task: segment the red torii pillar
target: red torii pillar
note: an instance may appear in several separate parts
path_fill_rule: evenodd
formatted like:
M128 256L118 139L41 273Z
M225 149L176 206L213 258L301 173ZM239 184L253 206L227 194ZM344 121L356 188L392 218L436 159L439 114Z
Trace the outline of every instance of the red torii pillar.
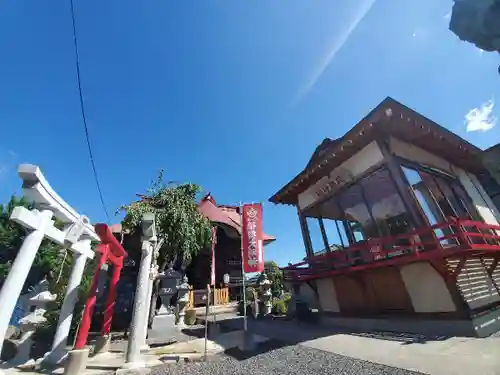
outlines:
M104 317L101 332L103 337L108 336L110 332L113 313L116 297L116 287L120 277L121 270L123 266L123 261L128 255L106 224L95 224L95 230L102 242L97 245L96 251L98 255L97 264L82 318L81 324L77 336L74 349L83 349L86 345L91 324L91 320L97 297L97 289L100 271L103 265L109 261L113 267L113 273L110 283L104 313Z

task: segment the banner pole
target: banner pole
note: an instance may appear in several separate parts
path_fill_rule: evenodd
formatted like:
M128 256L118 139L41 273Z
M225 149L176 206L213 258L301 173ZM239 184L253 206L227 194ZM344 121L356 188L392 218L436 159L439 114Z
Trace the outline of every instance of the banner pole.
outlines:
M212 230L212 271L210 283L212 284L211 292L213 297L212 312L209 311L209 316L213 315L214 320L213 325L214 333L218 333L217 323L217 319L216 315L217 311L215 307L216 285L216 266L215 262L216 260L215 249L217 241L216 232L216 226L214 226Z
M240 203L240 222L241 234L240 238L241 246L241 255L242 277L242 296L243 300L244 320L244 332L247 332L247 314L246 297L245 278L244 261L243 240L243 206L241 202Z
M209 317L210 307L211 289L209 283L207 286L207 301L205 313L205 331L204 352L204 360L207 361L208 345L208 321Z

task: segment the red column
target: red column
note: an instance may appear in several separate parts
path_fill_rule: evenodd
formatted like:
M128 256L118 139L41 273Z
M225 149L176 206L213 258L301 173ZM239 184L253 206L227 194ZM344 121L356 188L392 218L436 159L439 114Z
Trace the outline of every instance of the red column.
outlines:
M75 344L75 349L83 349L86 344L91 324L91 319L93 312L94 307L96 303L97 297L96 293L99 279L100 271L102 267L105 263L107 259L107 253L109 249L109 245L105 244L98 244L96 251L98 254L98 260L92 283L89 291L89 295L88 300L85 306L80 327Z
M113 272L109 287L105 308L104 312L104 316L102 328L101 332L103 336L107 336L110 332L115 303L116 303L116 287L119 280L122 267L122 264L118 264L113 266Z

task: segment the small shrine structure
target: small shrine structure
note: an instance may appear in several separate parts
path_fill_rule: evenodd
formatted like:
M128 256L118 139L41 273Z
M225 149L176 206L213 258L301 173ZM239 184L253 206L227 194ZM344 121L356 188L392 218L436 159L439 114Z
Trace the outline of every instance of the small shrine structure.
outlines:
M476 176L486 173L481 160L482 151L458 136L391 98L387 98L340 139L325 139L317 148L304 170L269 199L272 203L296 206L306 251L305 261L283 268L285 281L293 285L294 301L307 301L310 308L318 308L326 322L356 328L426 334L473 336L483 337L500 330L500 270L497 266L500 258L500 214Z

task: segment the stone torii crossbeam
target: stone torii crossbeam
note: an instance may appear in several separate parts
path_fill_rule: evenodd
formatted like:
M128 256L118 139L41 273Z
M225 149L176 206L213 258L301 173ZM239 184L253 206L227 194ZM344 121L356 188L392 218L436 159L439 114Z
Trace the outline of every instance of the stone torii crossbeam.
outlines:
M94 253L91 248L91 241L101 241L94 229L90 224L88 218L79 214L56 193L44 177L39 167L35 165L25 164L18 168L19 175L23 181L23 195L34 204L34 209L30 210L19 206L14 209L10 219L26 228L28 232L0 292L0 337L4 338L10 318L39 248L44 237L59 245L74 252L75 256L72 270L59 316L56 332L51 350L43 360L53 364L60 362L65 356L66 352L65 347L70 328L74 308L78 295L78 290L87 260L94 257ZM64 229L60 230L54 226L54 218L64 223ZM4 341L0 340L0 352Z

